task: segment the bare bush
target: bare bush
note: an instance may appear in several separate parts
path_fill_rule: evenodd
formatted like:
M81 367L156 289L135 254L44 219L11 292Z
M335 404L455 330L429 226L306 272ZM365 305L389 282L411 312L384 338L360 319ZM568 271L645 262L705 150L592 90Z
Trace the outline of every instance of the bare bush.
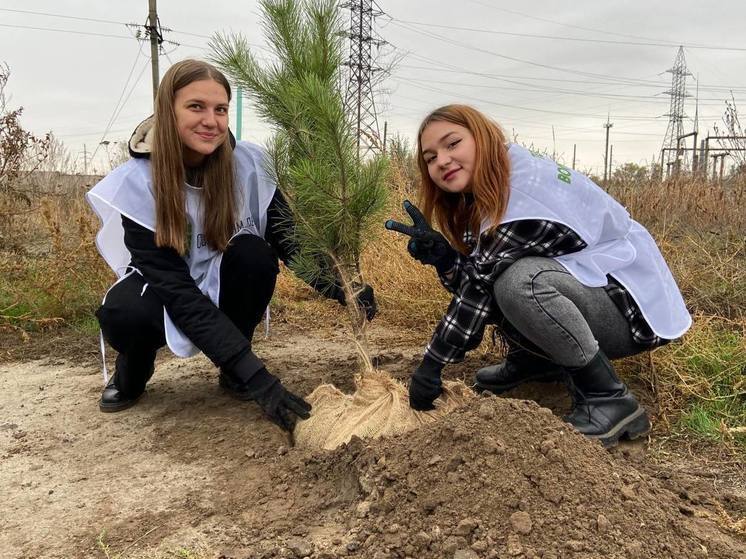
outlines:
M38 169L41 164L46 158L49 150L50 133L41 138L24 129L20 122L20 117L23 111L23 106L12 110L7 108L5 89L10 76L9 66L3 63L0 67L0 192L22 199L30 206L31 202L27 193L18 187L21 178Z
M10 238L14 217L32 210L32 192L26 180L30 174L37 170L46 157L49 149L50 134L40 138L22 127L20 120L23 110L22 106L12 110L7 107L6 87L10 76L10 70L7 64L0 62L0 241Z
M746 136L745 131L740 121L737 105L731 91L731 100L725 100L726 107L722 118L723 126L722 130L716 123L714 129L717 136L727 137L727 139L721 139L717 141L723 149L728 150L729 155L733 158L734 163L734 167L737 171L746 169Z

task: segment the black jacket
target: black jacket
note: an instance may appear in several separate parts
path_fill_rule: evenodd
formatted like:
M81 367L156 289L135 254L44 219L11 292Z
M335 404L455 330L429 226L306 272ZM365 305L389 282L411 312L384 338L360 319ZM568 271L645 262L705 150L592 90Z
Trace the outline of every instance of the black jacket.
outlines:
M164 305L175 325L210 359L218 366L223 366L250 349L248 341L226 315L205 295L200 291L191 275L186 261L174 249L158 247L155 242L155 233L122 215L125 245L131 254L131 265L139 270L148 285ZM278 189L268 207L265 239L285 264L289 264L298 251L292 236L292 224L287 217L287 203ZM331 298L338 298L338 286L316 282L312 287Z
M228 317L205 295L200 291L191 275L186 261L173 248L157 247L153 232L122 215L125 245L131 254L131 265L139 270L148 285L161 301L176 326L217 366L229 367L252 350L248 341ZM294 224L286 201L278 188L268 206L265 239L284 263L289 264L299 250L293 236ZM136 158L149 158L150 149L146 138L150 128L150 118L137 126L130 141L130 153ZM338 300L343 295L337 285L317 281L312 284L313 288L331 298ZM231 144L235 143L231 135Z

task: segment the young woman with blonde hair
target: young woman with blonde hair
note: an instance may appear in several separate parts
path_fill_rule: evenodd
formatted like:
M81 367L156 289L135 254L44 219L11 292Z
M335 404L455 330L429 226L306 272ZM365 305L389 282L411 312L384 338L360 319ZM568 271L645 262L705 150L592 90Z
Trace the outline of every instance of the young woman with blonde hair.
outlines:
M201 351L220 368L220 384L234 396L259 403L268 417L285 429L291 429L296 417L307 418L311 407L302 399L287 390L252 351L252 336L274 292L279 257L289 263L297 253L291 216L284 198L264 169L264 151L252 143L235 141L228 128L228 110L231 94L229 83L216 68L202 61L186 60L175 64L166 72L158 90L154 116L139 125L130 141L131 159L110 173L86 195L103 223L96 240L101 255L120 278L107 293L97 313L103 336L118 353L115 373L105 386L99 404L101 411L114 412L128 408L140 398L153 372L157 349L165 345L182 358ZM366 285L359 296L370 320L376 312L372 288ZM313 287L344 304L344 295L339 286L316 282Z
M386 228L409 235L408 250L415 259L435 267L445 288L454 295L446 314L439 324L410 383L410 405L416 409L432 409L441 391L441 371L446 364L463 360L465 352L479 346L486 324L496 324L509 349L504 362L477 371L476 388L502 393L526 381L567 380L573 397L573 410L565 419L582 433L611 447L622 437L636 438L650 431L649 416L616 374L610 360L639 353L680 337L692 323L679 290L651 235L616 201L584 175L507 141L497 124L472 107L451 104L434 111L425 118L418 132L418 160L421 176L422 213L407 200L404 204L414 223L410 226L388 220ZM443 235L428 225L434 219Z

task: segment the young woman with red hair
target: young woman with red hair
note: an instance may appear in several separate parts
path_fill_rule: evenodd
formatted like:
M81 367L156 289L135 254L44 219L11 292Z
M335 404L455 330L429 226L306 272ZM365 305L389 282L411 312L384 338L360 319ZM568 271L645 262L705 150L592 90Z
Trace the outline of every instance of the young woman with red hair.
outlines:
M692 322L678 288L651 235L628 215L627 210L584 175L507 141L498 125L472 107L452 104L435 110L425 118L418 132L418 160L421 176L422 213L408 201L403 204L415 223L411 226L388 220L386 228L409 235L408 250L415 259L435 267L445 288L454 295L447 312L439 324L410 383L410 406L422 410L432 409L441 391L441 371L446 364L462 361L466 352L480 345L486 324L495 324L509 348L505 361L476 372L476 388L501 393L527 381L567 380L575 405L565 420L587 436L611 447L622 437L636 438L650 431L650 421L644 409L617 376L610 360L639 353L682 336ZM443 234L429 227L433 219Z

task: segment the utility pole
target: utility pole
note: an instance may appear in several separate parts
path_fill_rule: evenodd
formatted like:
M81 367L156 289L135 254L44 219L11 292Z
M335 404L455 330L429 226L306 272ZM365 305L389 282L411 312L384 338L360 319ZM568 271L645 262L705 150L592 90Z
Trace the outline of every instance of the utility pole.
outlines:
M149 0L149 8L148 23L146 27L146 35L150 38L151 56L152 85L153 91L153 99L155 103L159 82L159 48L163 40L157 13L156 0Z
M699 154L697 157L698 164L697 165L697 172L707 178L707 156L705 152L705 140L701 138L699 146Z
M608 177L610 181L612 177L613 157L613 145L614 144L610 145L609 161L608 168Z
M573 170L575 169L576 161L576 143L575 145L574 143L573 148L572 168Z
M159 84L159 52L164 42L174 46L178 47L179 43L164 39L163 34L172 30L161 26L157 12L157 0L148 0L149 6L148 16L144 25L129 23L125 25L134 30L135 38L139 41L150 41L150 50L153 101L155 101Z
M607 122L603 125L606 129L605 149L604 164L604 186L606 186L608 175L609 166L608 168L609 145L609 132L611 127L613 127L613 123L610 123L610 114L607 114Z
M696 92L695 115L694 119L693 142L692 169L693 174L698 174L699 159L697 151L698 123L698 114L699 92L699 74L697 74Z

